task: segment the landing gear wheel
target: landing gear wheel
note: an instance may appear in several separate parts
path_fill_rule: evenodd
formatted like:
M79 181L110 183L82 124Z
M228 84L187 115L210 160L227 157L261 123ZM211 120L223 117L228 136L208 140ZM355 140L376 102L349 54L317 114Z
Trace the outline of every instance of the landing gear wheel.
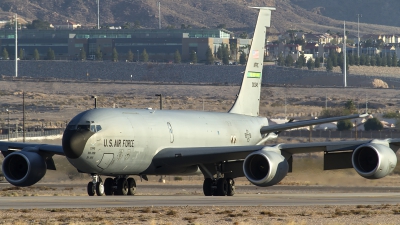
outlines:
M218 196L226 196L228 191L228 183L226 179L225 178L221 178L217 180L217 190Z
M104 185L104 189L105 195L110 196L108 195L113 195L114 191L113 189L114 183L114 179L110 178L106 178Z
M227 192L227 196L233 196L235 193L235 184L234 179L231 178L227 178L228 188Z
M96 191L95 188L95 186L93 182L92 181L88 183L87 188L87 192L89 196L94 196Z
M203 192L205 196L212 196L213 194L213 188L212 190L213 180L210 178L206 178L203 183Z
M103 196L105 194L105 190L104 185L102 181L103 180L98 180L100 181L96 183L96 192L97 196Z
M131 195L135 195L136 191L136 183L134 178L129 178L127 179L128 187L128 193L126 194Z
M128 184L127 179L123 178L119 178L121 179L118 179L117 186L117 195L127 195L128 191Z

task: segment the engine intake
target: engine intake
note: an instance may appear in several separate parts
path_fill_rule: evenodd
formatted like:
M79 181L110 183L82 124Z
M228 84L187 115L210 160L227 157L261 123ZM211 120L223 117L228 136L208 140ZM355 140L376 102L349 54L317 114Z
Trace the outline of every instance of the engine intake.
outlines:
M46 173L47 169L46 163L44 158L37 153L33 152L20 151L18 152L14 152L8 155L4 160L2 166L3 173L8 182L16 186L24 187L33 185L43 178Z
M266 147L259 151L254 152L248 155L245 159L243 165L243 170L246 177L250 182L257 186L265 187L274 185L281 181L288 173L289 167L287 160L280 154L280 150L275 148Z
M352 158L352 163L354 168L359 175L365 178L370 179L379 179L384 177L393 171L397 163L397 159L396 155L393 150L386 146L381 144L373 143L369 143L360 146L353 151Z

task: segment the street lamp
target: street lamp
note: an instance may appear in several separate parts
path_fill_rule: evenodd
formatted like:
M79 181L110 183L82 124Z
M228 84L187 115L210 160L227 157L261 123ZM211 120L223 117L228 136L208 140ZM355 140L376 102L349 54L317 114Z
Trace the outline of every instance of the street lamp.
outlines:
M141 61L140 60L139 54L139 50L137 50L137 62Z
M10 138L10 122L9 124L10 120L9 113L9 109L7 108L6 110L8 114L8 142Z
M162 110L162 94L155 94L155 96L159 96L160 98L160 110Z
M132 74L130 75L131 79L131 84L132 82Z

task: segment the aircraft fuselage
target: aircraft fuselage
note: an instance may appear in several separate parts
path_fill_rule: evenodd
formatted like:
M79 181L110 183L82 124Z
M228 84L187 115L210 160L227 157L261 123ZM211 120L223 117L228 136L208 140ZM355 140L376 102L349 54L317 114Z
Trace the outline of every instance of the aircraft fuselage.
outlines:
M67 157L71 164L81 171L87 173L108 175L119 174L134 175L146 171L146 174L157 173L148 170L154 156L157 152L165 148L235 146L254 145L261 139L260 128L268 125L268 119L229 113L186 111L157 110L147 109L105 109L99 108L82 112L72 119L63 137L63 148ZM169 174L168 170L163 170L163 174ZM180 170L173 170L174 174Z

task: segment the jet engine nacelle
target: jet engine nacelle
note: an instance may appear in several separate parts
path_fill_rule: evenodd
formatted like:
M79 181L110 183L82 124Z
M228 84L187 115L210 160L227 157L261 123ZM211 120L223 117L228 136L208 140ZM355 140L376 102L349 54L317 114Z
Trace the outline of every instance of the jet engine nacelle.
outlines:
M369 143L360 146L353 151L352 158L352 163L354 168L358 174L365 178L370 179L378 179L384 177L393 171L396 166L397 162L397 158L395 152L390 148L384 145L375 143Z
M42 156L35 152L18 151L10 154L5 158L2 165L2 169L4 176L8 182L16 186L24 187L33 185L43 178L46 173L47 169L45 160Z
M247 179L256 186L260 186L265 187L274 185L281 181L288 173L289 167L287 160L282 156L279 149L270 147L266 147L261 150L252 153L247 156L244 161L243 166L244 173Z

